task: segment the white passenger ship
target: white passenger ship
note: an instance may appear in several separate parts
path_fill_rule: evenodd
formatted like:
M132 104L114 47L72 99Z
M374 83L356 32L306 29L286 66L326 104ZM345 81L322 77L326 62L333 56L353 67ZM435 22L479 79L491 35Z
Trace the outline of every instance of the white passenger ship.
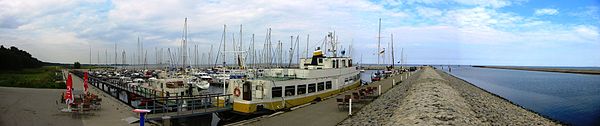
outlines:
M265 69L260 73L258 73L256 78L250 79L233 79L229 80L229 85L227 89L227 94L232 94L233 110L237 112L252 114L264 110L270 110L275 111L285 109L315 101L319 101L322 99L349 89L355 88L360 85L360 72L357 67L352 65L352 58L343 56L337 57L335 46L336 42L330 33L328 37L331 41L331 47L332 57L325 56L322 51L318 49L313 54L313 58L301 58L299 64L299 68L295 69L287 69L283 68L271 69Z

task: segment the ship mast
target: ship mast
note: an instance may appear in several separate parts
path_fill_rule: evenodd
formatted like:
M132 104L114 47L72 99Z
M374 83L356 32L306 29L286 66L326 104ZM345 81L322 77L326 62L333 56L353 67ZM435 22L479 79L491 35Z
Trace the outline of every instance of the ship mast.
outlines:
M391 57L392 62L391 67L392 65L392 70L393 68L395 63L394 56L394 46L393 48L394 44L393 39L393 34L391 34L391 55L392 59Z
M187 50L188 52L187 43L187 18L185 18L184 21L184 25L182 39L182 46L180 50L182 54L181 53L182 57L182 68L184 69L186 68L187 56Z
M381 49L380 44L381 34L380 36L381 30L381 18L379 18L379 23L378 38L377 36L378 40L378 51L376 52L377 54L378 60L377 62L379 66L380 64L380 60L381 54L380 56Z

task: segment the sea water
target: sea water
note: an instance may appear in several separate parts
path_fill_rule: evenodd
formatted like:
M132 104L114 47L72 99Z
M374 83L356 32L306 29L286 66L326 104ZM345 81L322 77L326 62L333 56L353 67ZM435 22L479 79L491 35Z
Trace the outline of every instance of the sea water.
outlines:
M577 125L600 125L600 75L575 74L571 73L544 72L517 70L496 69L471 67L466 66L452 66L449 73L467 81L481 88L511 101L525 108L536 112L553 119L570 124ZM448 72L447 66L443 66L443 70ZM442 67L436 67L439 69Z

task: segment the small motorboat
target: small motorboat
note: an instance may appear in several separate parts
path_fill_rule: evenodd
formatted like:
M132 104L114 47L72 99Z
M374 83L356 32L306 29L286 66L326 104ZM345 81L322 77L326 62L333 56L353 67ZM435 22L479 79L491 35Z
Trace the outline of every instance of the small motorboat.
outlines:
M196 77L192 77L189 81L188 83L192 84L195 87L205 90L209 88L210 86L209 80L213 79L209 76L201 76L200 78Z

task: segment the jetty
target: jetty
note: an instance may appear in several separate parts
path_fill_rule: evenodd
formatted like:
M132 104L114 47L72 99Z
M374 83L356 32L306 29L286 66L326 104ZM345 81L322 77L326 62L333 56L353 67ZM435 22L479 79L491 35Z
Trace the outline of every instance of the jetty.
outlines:
M465 81L439 70L435 70L430 67L426 67L412 78L416 80L400 84L401 86L392 89L370 104L366 106L353 116L348 118L338 125L560 125L562 124L546 118L512 103L507 100L492 94Z

